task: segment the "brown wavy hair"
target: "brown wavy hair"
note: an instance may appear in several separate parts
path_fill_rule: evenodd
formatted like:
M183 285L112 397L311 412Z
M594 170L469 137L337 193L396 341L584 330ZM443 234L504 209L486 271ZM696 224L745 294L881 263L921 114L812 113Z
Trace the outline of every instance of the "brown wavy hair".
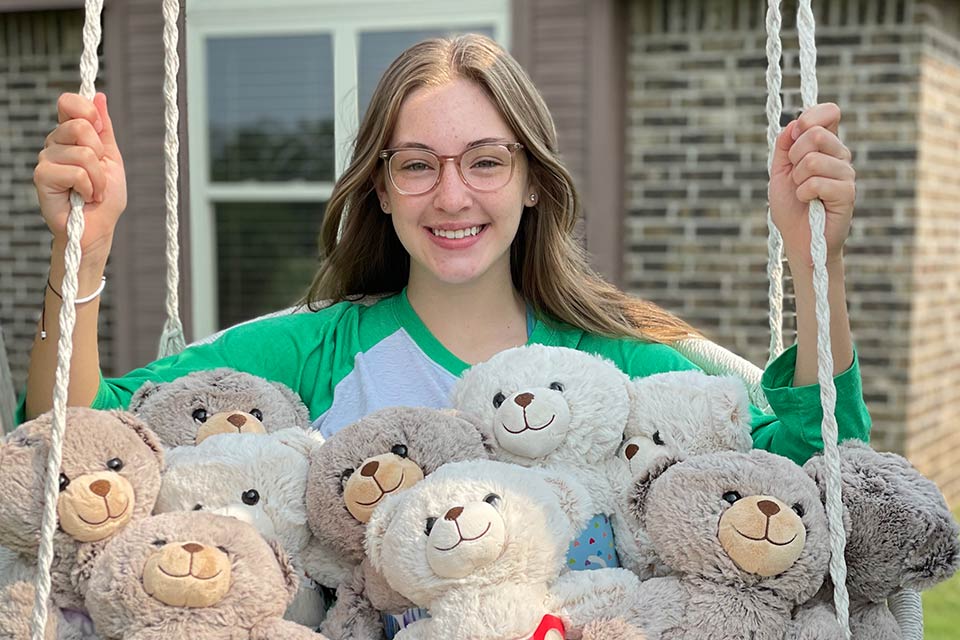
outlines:
M483 89L522 144L528 160L531 184L537 186L541 201L525 211L511 249L511 273L514 286L540 317L554 318L588 332L614 337L631 337L667 343L699 335L690 325L653 303L626 294L601 278L590 266L587 255L574 233L582 208L571 176L558 157L556 127L541 95L518 62L490 38L473 34L447 39L427 39L406 50L387 69L377 85L358 132L351 162L336 184L327 206L320 236L321 265L301 303L315 310L321 301L340 301L399 292L407 284L410 258L393 229L389 216L382 215L375 186L383 184L383 167L377 154L388 145L403 101L415 89L442 85L460 77L471 80Z

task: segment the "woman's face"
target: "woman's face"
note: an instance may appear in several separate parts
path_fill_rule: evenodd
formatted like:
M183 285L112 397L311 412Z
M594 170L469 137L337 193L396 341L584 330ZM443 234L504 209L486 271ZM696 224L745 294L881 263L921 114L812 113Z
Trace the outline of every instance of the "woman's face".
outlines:
M444 162L439 184L430 192L420 195L405 195L398 192L385 173L378 194L401 242L411 257L410 285L457 285L489 280L510 287L510 246L516 234L524 207L532 204L526 159L522 150L513 154L514 171L510 181L498 190L481 192L467 186L461 178L453 161ZM464 78L437 87L424 87L409 94L402 104L388 149L420 145L440 156L455 156L482 140L508 144L517 142L516 136L491 101L477 84Z

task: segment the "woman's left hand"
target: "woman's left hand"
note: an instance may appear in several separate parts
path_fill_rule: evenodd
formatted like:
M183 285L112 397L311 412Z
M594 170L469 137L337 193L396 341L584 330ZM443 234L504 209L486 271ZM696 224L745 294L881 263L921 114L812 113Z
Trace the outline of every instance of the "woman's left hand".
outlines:
M837 136L841 114L839 106L826 102L805 110L799 118L789 123L778 137L771 169L771 177L768 195L773 219L783 238L785 255L795 267L812 266L810 248L809 203L818 197L823 203L826 213L825 234L827 249L827 262L842 260L842 249L850 229L856 192L855 173L851 163L852 154Z

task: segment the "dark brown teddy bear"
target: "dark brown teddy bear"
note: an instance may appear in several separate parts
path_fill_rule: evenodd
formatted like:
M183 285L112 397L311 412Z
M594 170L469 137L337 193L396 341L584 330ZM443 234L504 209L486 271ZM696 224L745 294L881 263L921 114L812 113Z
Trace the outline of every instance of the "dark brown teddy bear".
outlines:
M273 640L278 638L304 640L324 638L307 628L281 618L296 593L300 580L279 543L265 541L252 526L233 518L200 512L172 512L151 517L136 523L112 540L93 569L85 602L103 640L168 640L173 638L195 640Z

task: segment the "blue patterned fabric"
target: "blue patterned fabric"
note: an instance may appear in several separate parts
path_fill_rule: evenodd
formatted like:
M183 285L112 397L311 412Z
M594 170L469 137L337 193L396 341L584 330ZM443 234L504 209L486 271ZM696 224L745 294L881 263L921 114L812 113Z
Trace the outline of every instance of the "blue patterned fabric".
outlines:
M620 562L615 547L612 527L609 518L605 515L596 515L588 523L586 527L581 533L571 544L568 550L567 565L570 570L588 570L611 567L620 567Z

